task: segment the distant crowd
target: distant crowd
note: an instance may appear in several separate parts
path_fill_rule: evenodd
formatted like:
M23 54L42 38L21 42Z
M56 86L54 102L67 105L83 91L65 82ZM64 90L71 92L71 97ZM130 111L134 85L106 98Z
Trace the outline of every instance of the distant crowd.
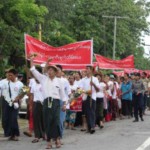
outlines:
M105 127L105 122L111 121L116 121L116 119L127 119L134 118L133 122L144 121L144 115L146 110L150 110L150 77L145 72L139 73L134 73L129 74L125 73L123 77L118 77L113 74L109 74L105 75L100 72L95 72L93 66L86 66L85 70L78 72L70 72L66 74L63 71L61 65L49 65L49 60L43 70L41 71L34 66L33 61L34 58L31 58L31 66L30 70L31 74L28 78L27 87L20 81L22 80L15 69L10 69L6 71L6 78L0 81L0 87L2 107L2 125L4 132L4 136L11 140L18 141L20 133L18 122L18 113L22 99L26 96L27 97L29 126L29 130L24 132L24 134L31 137L34 133L35 138L31 141L36 144L42 138L47 141L46 149L52 149L52 141L55 141L56 148L60 148L63 144L62 139L63 139L64 129L76 130L76 126L81 126L81 132L86 132L90 134L95 134L95 128L97 125L101 129ZM82 98L82 109L79 113L71 109L71 105L80 98Z

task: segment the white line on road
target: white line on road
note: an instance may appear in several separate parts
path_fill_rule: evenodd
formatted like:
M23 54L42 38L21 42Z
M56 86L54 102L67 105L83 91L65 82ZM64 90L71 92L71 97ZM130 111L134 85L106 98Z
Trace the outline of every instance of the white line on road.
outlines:
M150 144L150 136L141 146L136 149L137 150L145 150Z
M134 132L134 134L146 135L150 135L150 132L145 132L147 131L143 132Z

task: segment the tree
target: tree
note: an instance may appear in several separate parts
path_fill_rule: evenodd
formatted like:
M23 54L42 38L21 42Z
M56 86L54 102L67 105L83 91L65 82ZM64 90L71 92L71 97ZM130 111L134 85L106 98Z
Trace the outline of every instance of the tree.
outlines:
M44 6L38 6L35 2L34 0L1 0L0 11L0 35L0 40L2 43L0 46L0 55L10 60L10 62L9 63L16 66L22 64L23 58L20 63L16 62L15 62L17 57L21 55L24 59L24 33L27 32L27 33L37 35L36 31L35 31L37 23L44 22L43 16L48 12L47 8Z

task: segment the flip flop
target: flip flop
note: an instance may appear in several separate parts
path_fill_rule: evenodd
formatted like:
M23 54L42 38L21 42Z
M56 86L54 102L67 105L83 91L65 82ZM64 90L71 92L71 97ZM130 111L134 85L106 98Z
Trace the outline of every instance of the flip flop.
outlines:
M32 134L25 131L24 133L23 131L24 135L25 135L29 137L32 137Z
M71 130L77 130L75 128L71 128Z
M12 141L19 141L18 137L14 137L13 136Z
M36 139L32 140L32 143L35 143L39 142L39 139Z
M52 149L52 145L46 145L48 146L44 149Z

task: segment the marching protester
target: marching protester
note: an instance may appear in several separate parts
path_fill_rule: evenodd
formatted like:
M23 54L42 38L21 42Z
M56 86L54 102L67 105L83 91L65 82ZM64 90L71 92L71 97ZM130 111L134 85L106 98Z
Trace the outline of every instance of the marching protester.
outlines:
M9 79L8 70L5 71L6 77L7 78L0 80L0 91L1 106L1 113L2 123L2 127L4 131L4 135L5 137L9 137L9 134L6 123L7 123L5 119L6 117L7 119L7 114L5 114L5 109L7 102L5 99L7 92L7 88L3 87L2 89L1 87L3 84L7 84L9 81Z
M110 75L110 79L113 83L111 91L112 95L111 107L112 115L112 120L114 120L115 121L119 111L117 97L118 99L118 94L119 86L117 82L116 83L114 75Z
M33 120L33 93L31 93L31 88L35 83L36 85L36 82L34 78L33 79L33 75L31 75L32 77L28 79L28 86L30 89L30 90L27 95L28 95L27 108L27 112L28 126L28 130L23 132L24 134L25 135L29 137L32 137L33 129L34 131Z
M148 88L148 82L147 73L143 72L142 71L141 78L141 79L144 85L145 90L143 94L143 114L145 114L146 106L147 106L147 102Z
M148 77L148 88L147 101L147 105L149 111L150 109L150 74Z
M8 76L9 80L6 82L2 82L4 83L0 84L0 87L2 90L5 89L4 97L6 102L5 105L4 110L4 114L8 114L3 117L5 117L4 119L6 124L5 125L5 130L4 128L5 134L5 136L9 136L9 140L17 141L19 140L18 138L20 134L19 130L18 121L18 115L19 105L19 101L23 96L20 92L23 87L23 83L18 80L17 79L17 71L15 69L12 69L8 70Z
M102 80L102 75L98 74L96 76L98 79L99 83L98 88L99 88L99 92L97 92L96 105L96 122L99 126L101 128L105 127L104 126L103 120L104 118L104 94L106 90L106 85Z
M140 73L135 73L135 80L132 84L133 95L134 103L134 114L135 120L132 122L137 122L139 121L139 117L140 115L141 121L144 121L143 116L143 94L145 90L142 80L140 78Z
M34 132L35 138L32 142L32 143L36 143L40 141L39 140L40 138L44 138L44 129L43 114L43 102L44 98L43 97L43 93L42 89L43 91L41 84L40 85L39 81L35 80L35 85L34 83L31 87L31 91L30 91L33 95L33 118Z
M85 103L83 102L85 102L83 99L82 104L82 112L77 112L76 114L76 118L75 125L77 126L82 125L82 127L81 131L86 131L87 126L86 123L85 112L84 107ZM77 87L78 88L80 88L81 82L81 80L86 76L86 72L87 71L83 70L80 72L76 72L74 75L75 80L74 83Z
M88 66L86 67L87 75L87 76L81 80L81 86L80 84L82 90L86 91L86 94L84 94L83 99L84 101L85 99L85 114L87 122L88 131L86 131L92 134L95 132L95 119L96 103L96 92L100 91L99 90L98 86L99 84L99 82L97 78L93 76L94 68L92 66Z
M125 73L124 76L124 81L123 81L121 86L121 90L122 94L121 92L122 102L122 113L123 115L129 117L127 118L131 118L132 106L132 102L131 104L132 100L132 84L130 80L129 79L129 74Z
M44 75L40 73L36 70L34 65L33 62L33 57L30 58L31 66L30 70L34 76L41 84L43 92L43 96L44 100L43 105L44 121L44 125L45 131L47 138L47 145L46 149L51 149L52 147L52 141L50 140L54 139L55 140L56 148L60 148L61 146L60 139L61 135L60 126L60 100L64 101L63 102L62 110L65 111L66 109L66 99L64 91L64 86L59 78L56 77L56 76L58 69L56 66L52 65L47 66L46 69L46 75Z
M57 76L61 81L63 85L64 89L65 97L66 101L68 102L71 92L71 87L70 89L69 81L61 75L63 75L62 68L62 66L60 65L56 65L57 69ZM63 102L64 101L60 100L60 124L61 138L63 137L64 127L64 125L66 117L66 112L62 110L63 106Z
M69 128L72 130L75 130L74 126L76 117L76 112L71 110L70 107L70 102L68 102L67 106L66 121L66 129L70 129ZM69 80L68 78L69 81L71 92L70 98L73 98L73 95L77 89L77 86L74 82L75 80L73 75L69 75Z

